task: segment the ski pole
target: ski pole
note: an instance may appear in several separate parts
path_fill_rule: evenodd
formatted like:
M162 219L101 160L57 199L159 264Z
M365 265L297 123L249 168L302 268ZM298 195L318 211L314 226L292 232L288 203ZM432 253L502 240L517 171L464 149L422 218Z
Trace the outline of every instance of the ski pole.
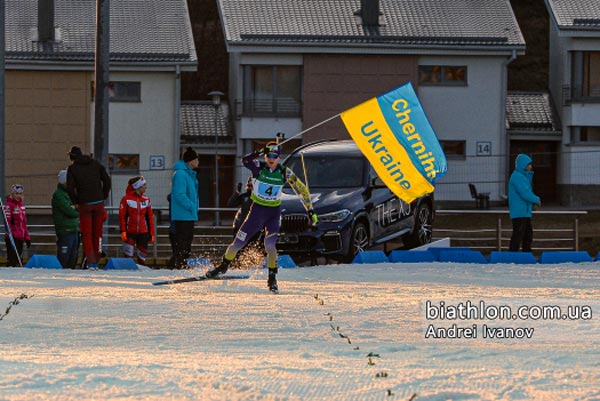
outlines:
M279 143L279 145L281 145L301 135L330 121L340 116L342 114L340 113L326 119L292 136L286 139Z
M20 267L23 267L23 265L13 237L9 226L8 219L6 215L6 212L4 204L1 197L0 198L0 206L2 209L6 231L13 249L17 257L19 264Z

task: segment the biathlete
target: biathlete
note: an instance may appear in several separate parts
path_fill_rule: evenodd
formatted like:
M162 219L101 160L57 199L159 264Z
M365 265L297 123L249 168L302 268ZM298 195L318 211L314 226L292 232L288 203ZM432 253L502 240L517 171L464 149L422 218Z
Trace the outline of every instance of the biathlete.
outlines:
M242 158L243 165L251 171L254 182L251 197L253 202L248 215L238 231L234 240L228 247L220 265L210 270L206 274L207 278L212 278L225 273L238 252L250 241L259 230L265 228L265 236L264 243L267 254L268 279L267 284L271 292L278 293L278 286L276 276L278 272L276 242L280 226L281 208L281 193L286 180L296 193L300 194L304 206L313 225L318 224L318 219L313 210L312 204L308 190L302 181L288 168L279 164L281 151L280 146L273 141L259 151L248 154ZM265 161L261 162L256 159L264 155Z

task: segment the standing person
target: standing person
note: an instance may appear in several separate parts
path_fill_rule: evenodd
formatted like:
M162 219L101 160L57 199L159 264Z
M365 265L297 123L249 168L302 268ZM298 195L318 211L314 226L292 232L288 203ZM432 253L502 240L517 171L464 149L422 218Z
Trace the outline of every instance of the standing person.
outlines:
M52 212L54 225L57 238L57 257L64 269L74 269L76 265L78 257L79 239L79 212L69 196L67 189L67 170L61 170L58 174L58 182L57 187L52 197Z
M510 243L510 251L517 252L522 244L522 251L527 252L531 252L531 246L533 238L532 217L533 205L541 206L541 199L533 192L532 185L533 175L532 164L532 160L527 154L519 154L515 160L515 169L512 174L509 181L508 196L510 217L512 221L513 231Z
M104 166L88 155L83 155L79 147L73 146L68 154L72 163L67 170L67 186L69 194L73 202L77 204L80 215L80 230L82 234L84 256L87 261L87 268L98 268L98 263L102 253L102 246L103 224L106 214L104 202L107 198L111 188L111 180Z
M29 249L31 242L27 224L26 208L23 201L24 191L24 186L20 184L14 184L11 188L11 194L7 196L4 211L9 230L13 238L14 248L7 233L5 235L5 240L7 252L7 266L15 267L20 266L19 260L21 260L24 242Z
M249 212L252 202L251 196L253 187L253 180L251 175L247 181L245 191L241 193L241 189L242 184L238 182L238 187L236 192L229 198L227 203L227 207L240 207L236 213L233 224L233 233L234 239L237 232L246 218Z
M125 196L120 200L119 214L120 230L123 243L123 250L125 257L132 258L134 253L134 247L137 247L137 256L138 264L146 265L148 244L154 242L155 238L155 229L154 218L150 198L145 195L147 188L147 184L143 176L137 176L129 179Z
M276 277L278 272L276 242L280 226L281 208L281 193L286 180L294 190L301 195L303 204L308 214L312 224L317 224L318 219L313 210L310 195L306 187L289 168L279 165L280 155L280 146L273 141L259 151L244 156L241 163L252 172L254 184L251 196L253 203L247 217L238 231L234 240L228 247L220 265L210 270L205 274L209 279L225 273L238 251L244 247L257 232L263 228L265 229L265 238L264 243L267 254L268 279L267 284L271 292L278 293L278 285ZM264 154L265 162L255 160Z
M198 192L198 183L196 169L199 163L197 153L189 146L183 155L183 159L176 162L173 167L174 173L172 177L171 208L172 213L171 218L175 227L175 246L176 250L169 264L171 268L189 268L186 261L191 255L191 248L193 240L193 235L194 225L198 218L198 209L199 205Z

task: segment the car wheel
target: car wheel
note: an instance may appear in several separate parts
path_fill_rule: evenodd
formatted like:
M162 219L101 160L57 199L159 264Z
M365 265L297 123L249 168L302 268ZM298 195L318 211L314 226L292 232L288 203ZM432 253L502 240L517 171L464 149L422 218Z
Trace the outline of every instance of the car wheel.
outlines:
M350 240L349 249L345 259L346 262L350 263L354 258L356 254L360 251L365 250L369 243L369 234L367 226L362 222L357 222L352 230L352 234Z
M425 203L421 203L415 212L415 222L412 233L404 240L404 243L407 247L412 248L420 246L431 242L432 236L432 212L430 206Z

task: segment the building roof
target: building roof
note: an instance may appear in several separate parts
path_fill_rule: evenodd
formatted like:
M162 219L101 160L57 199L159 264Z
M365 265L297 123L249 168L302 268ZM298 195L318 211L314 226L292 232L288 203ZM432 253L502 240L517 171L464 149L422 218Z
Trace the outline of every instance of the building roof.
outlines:
M506 106L507 129L513 132L518 131L522 133L533 133L548 134L553 133L560 134L561 130L561 125L555 112L548 92L513 92L509 91L507 95Z
M600 1L596 0L546 0L546 4L549 9L552 16L561 29L582 30L595 30L600 31Z
M196 102L182 102L180 112L180 117L181 129L180 136L182 144L200 144L215 145L215 131L218 131L218 143L222 145L227 144L234 144L234 139L229 122L229 107L225 102L218 108L215 117L215 108L210 101L198 101Z
M361 7L361 0L217 0L228 45L314 46L386 48L495 48L525 48L524 40L508 0L380 0L379 27L365 28L356 14Z
M186 0L119 0L111 2L110 29L110 41L111 63L141 63L184 64L197 65L197 59ZM54 10L55 42L38 42L38 0L6 0L6 55L8 63L36 62L85 63L94 61L96 20L96 0L54 0Z

